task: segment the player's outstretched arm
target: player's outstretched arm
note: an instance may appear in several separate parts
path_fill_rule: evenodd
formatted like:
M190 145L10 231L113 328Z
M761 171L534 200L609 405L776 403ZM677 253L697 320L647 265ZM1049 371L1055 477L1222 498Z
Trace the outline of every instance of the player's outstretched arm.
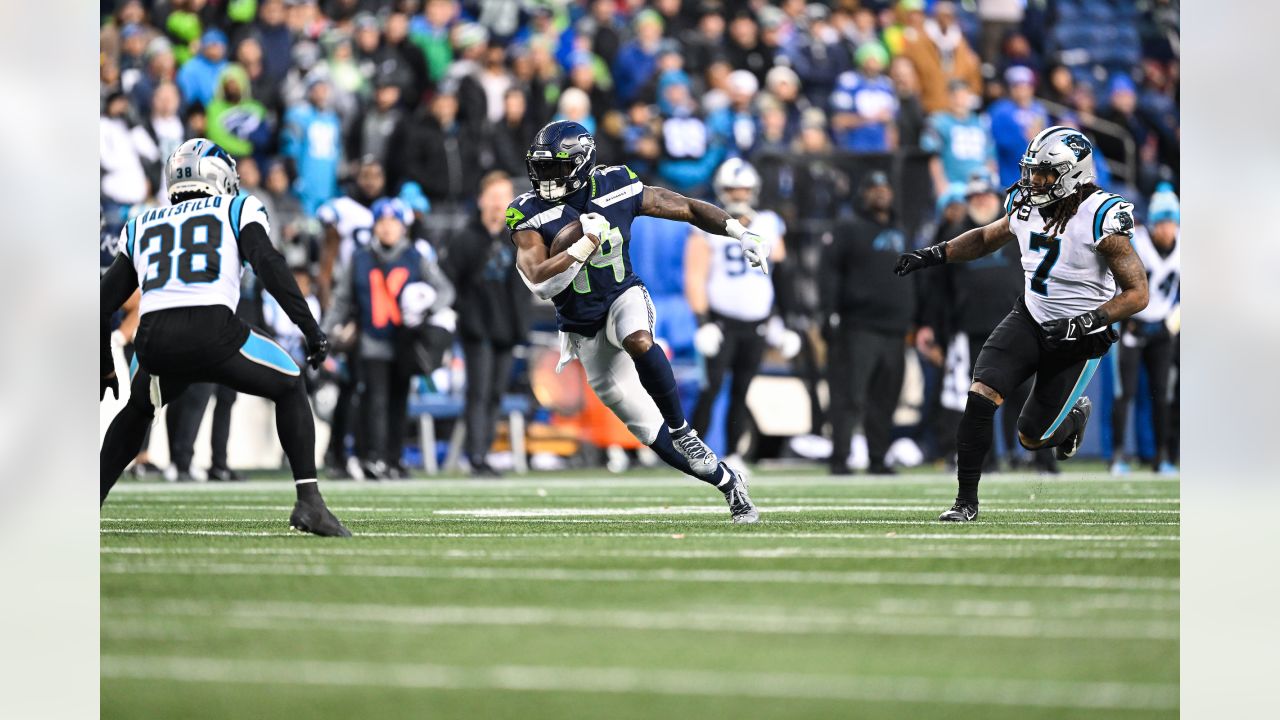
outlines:
M967 262L992 253L1015 238L1010 230L1007 215L985 226L970 230L948 241L909 252L901 255L895 268L895 273L900 276L904 276L917 270L946 263Z
M123 253L118 255L100 280L100 326L101 332L100 361L101 377L104 382L102 387L103 397L107 386L112 387L118 398L118 387L114 378L115 373L110 348L110 318L134 293L138 288L138 279L130 259Z
M1130 238L1126 234L1118 233L1104 238L1097 246L1097 251L1103 256L1121 291L1113 298L1099 307L1098 312L1106 323L1113 323L1126 319L1147 307L1149 297L1146 268L1133 248Z
M639 214L689 223L708 234L732 237L741 243L744 253L750 264L768 273L767 262L770 250L759 235L750 231L726 211L710 203L690 198L662 187L646 186L642 192Z
M517 248L516 264L521 277L533 293L541 299L551 299L569 286L581 266L599 244L599 238L587 235L565 251L549 258L546 245L538 232L531 230L512 231L511 237Z
M286 260L272 245L266 230L260 223L254 222L246 225L241 231L239 237L240 254L248 262L267 290L281 307L289 318L302 332L307 344L308 362L317 368L328 351L328 339L319 326L288 267Z

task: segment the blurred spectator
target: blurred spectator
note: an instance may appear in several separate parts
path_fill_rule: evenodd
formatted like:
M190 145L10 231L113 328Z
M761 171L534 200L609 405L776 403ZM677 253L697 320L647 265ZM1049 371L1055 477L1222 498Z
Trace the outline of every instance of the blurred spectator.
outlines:
M625 44L619 49L617 58L613 66L615 83L619 99L624 103L632 100L653 74L657 65L657 57L663 33L663 20L657 12L645 9L638 14L633 22L635 39Z
M263 50L258 40L250 35L238 44L235 51L235 63L241 66L246 73L249 81L247 93L274 115L279 109L278 83L266 74L263 59Z
M834 90L837 78L844 72L851 69L852 61L848 50L842 42L838 31L824 19L814 22L807 33L797 33L793 42L783 53L811 101L820 103Z
M145 54L145 65L143 71L139 73L129 90L131 103L134 108L151 108L153 93L160 84L173 81L177 73L172 49L168 40L162 37L156 37L149 42Z
M264 0L259 4L258 19L253 28L251 37L255 37L262 49L263 73L272 84L282 81L289 70L292 58L293 35L285 23L286 10L284 0Z
M854 427L860 423L867 439L871 474L893 473L884 460L890 444L893 413L897 405L904 374L904 339L916 316L914 283L894 276L892 269L899 255L906 250L906 236L893 217L894 193L884 172L872 171L860 192L861 207L858 219L837 224L819 270L822 314L829 348L828 371L833 448L829 463L832 475L847 475L850 471L847 463Z
M453 55L450 34L450 26L457 16L458 8L454 0L426 0L423 13L410 18L408 29L410 40L419 47L425 58L431 82L439 82L445 76L453 59Z
M200 54L181 64L176 77L178 86L186 103L197 103L207 106L213 99L217 79L227 63L226 57L227 41L225 34L216 28L211 28L202 35L200 41Z
M616 3L612 0L592 0L589 14L578 21L577 30L579 37L590 38L590 50L608 65L613 66L620 48L622 41Z
M285 164L280 161L272 161L265 166L265 181L264 188L273 208L271 216L271 238L275 246L286 258L290 265L295 267L309 264L312 260L313 250L307 243L303 229L305 217L301 203L291 189L291 180Z
M525 155L540 125L528 115L525 94L519 87L513 87L504 94L503 103L504 116L491 127L489 133L496 163L499 168L506 171L512 178L522 178L526 174Z
M481 147L480 137L458 121L458 102L456 97L447 93L439 93L432 101L429 112L405 118L391 146L402 149L393 155L388 170L394 184L408 180L418 183L435 208L458 203L468 198L480 171L479 154Z
M669 187L685 194L701 197L708 193L711 176L726 154L727 139L712 130L700 115L700 109L690 87L688 78L680 71L671 71L661 78L658 85L659 105L662 115L660 134L662 157L658 165L658 174Z
M170 81L158 86L152 96L151 112L140 126L154 147L157 165L161 164L187 139L188 134L178 113L180 99L177 87ZM167 204L167 187L164 173L157 171L155 175L156 190L154 195L160 204Z
M766 76L765 88L782 109L786 120L786 136L789 141L798 130L801 117L804 110L814 105L807 95L802 95L802 83L797 73L788 67L780 66L770 69ZM819 104L825 100L828 94L823 94L819 100ZM763 123L763 108L761 119Z
M255 153L255 148L263 148L270 142L271 128L268 122L266 108L252 98L248 74L240 65L228 64L219 76L213 99L207 109L207 137L238 159Z
M755 19L748 11L740 11L730 21L728 31L728 45L725 50L727 59L734 68L747 70L756 75L758 79L763 80L765 74L774 63L774 59L760 41L760 31Z
M185 66L193 57L192 47L195 41L202 36L202 23L199 13L204 8L205 0L173 0L170 12L165 20L165 32L172 43L177 66ZM191 100L184 89L184 99ZM222 41L225 50L226 39L224 35ZM199 51L204 52L203 46Z
M498 98L510 83L501 67L490 78L485 63L488 47L488 33L484 27L476 23L461 23L456 25L453 32L456 57L449 67L440 85L443 91L456 95L459 105L458 119L474 130L478 130L490 121L490 94L486 82L498 85Z
M596 133L596 122L592 112L590 97L579 88L571 87L564 90L560 96L557 106L557 112L553 119L555 121L565 120L581 124L589 132Z
M948 105L948 85L953 80L960 80L968 84L975 93L981 90L980 60L967 43L957 22L955 4L947 0L941 0L934 5L934 16L927 19L920 8L907 11L907 26L903 29L901 54L911 60L919 75L922 101L927 114L945 110Z
M1016 65L1005 72L1005 81L1009 90L1008 97L995 102L989 110L992 132L996 145L997 160L1001 185L1008 187L1019 179L1020 173L1018 163L1031 139L1048 125L1049 119L1047 111L1035 98L1035 78L1031 69Z
M1002 40L1022 22L1024 12L1025 0L977 0L977 13L981 24L979 50L983 58L993 58L998 55Z
M135 132L130 123L128 98L122 93L116 92L108 98L99 124L100 128L99 149L101 173L100 188L105 201L115 205L132 205L143 202L148 198L151 185L144 167L144 155L150 158L154 148L144 132ZM104 211L108 216L117 210L113 207L104 207Z
M400 74L394 71L379 74L376 79L372 102L365 105L355 119L351 132L347 135L346 154L349 158L372 156L385 164L389 153L390 141L397 127L404 120L405 112L400 106L401 96Z
M503 171L494 171L481 178L477 203L478 209L463 232L452 240L442 252L441 266L455 286L458 300L458 333L466 366L466 446L472 474L476 476L497 476L486 459L494 439L499 413L499 403L510 379L513 348L524 341L528 328L529 294L515 269L514 248L509 240L505 220L506 209L515 196L511 179Z
M1013 32L1005 38L1002 45L1002 52L998 55L999 59L996 69L999 74L1014 66L1022 66L1039 69L1043 66L1041 60L1034 50L1026 35L1020 32Z
M316 77L308 81L307 102L293 107L286 113L282 132L281 153L293 162L297 177L294 183L294 188L308 214L314 214L319 206L336 195L338 171L342 158L341 127L337 114L330 108L330 84L324 77Z
M719 6L708 2L699 11L699 18L695 28L686 32L680 40L685 53L685 67L688 72L697 75L702 75L714 60L722 59L724 52L726 22ZM597 0L596 6L602 3L608 4L609 0Z
M728 95L729 105L718 113L715 118L708 120L715 123L718 132L730 138L730 148L739 156L749 156L756 144L759 131L757 110L754 103L759 86L756 76L745 70L735 70L728 77Z
M841 75L830 101L833 112L831 123L837 147L856 152L887 152L896 146L896 127L894 123L899 104L892 83L883 73L889 60L888 52L878 42L860 46L855 56L858 72L848 71Z
M899 107L895 120L898 138L898 148L914 148L920 146L926 123L926 116L920 94L919 80L913 64L905 57L899 56L890 61L889 76L893 83Z
M1109 85L1109 101L1107 109L1102 114L1103 119L1118 124L1126 130L1132 139L1137 152L1139 163L1153 176L1159 147L1159 140L1151 131L1147 122L1138 112L1136 88L1133 82L1123 74L1113 76ZM1122 138L1097 132L1094 137L1095 146L1100 153L1114 164L1123 164L1126 159L1125 150Z
M417 106L432 80L426 57L418 45L409 36L409 19L404 13L394 12L387 17L385 25L383 46L372 53L379 69L390 72L392 66L402 71L397 77L401 83L402 99L412 107Z
M1048 84L1043 93L1043 98L1069 107L1073 105L1077 86L1074 75L1066 65L1056 64L1049 69L1048 76Z
M521 10L523 3L518 0L477 0L467 5L479 7L476 13L476 20L488 29L496 44L504 47L518 29L521 18Z
M975 173L996 172L995 142L991 132L990 119L974 111L976 100L968 85L961 81L952 81L951 106L947 111L935 113L929 117L929 126L921 147L934 155L930 161L930 170L936 192L940 195L950 183L966 183Z
M607 65L589 51L581 50L571 55L568 68L568 87L577 88L588 95L593 113L597 118L602 117L615 108L615 96ZM499 119L503 110L501 102L497 105Z
M420 297L433 310L448 309L454 302L454 292L431 259L423 256L407 234L407 226L412 220L412 213L399 199L384 199L374 204L374 241L355 250L351 263L336 280L333 304L323 323L327 333L334 334L337 327L353 321L358 328L361 388L360 412L367 439L364 461L364 476L379 479L405 476L401 463L410 378L420 372L411 353L402 351L412 336L412 326L401 306L408 294Z

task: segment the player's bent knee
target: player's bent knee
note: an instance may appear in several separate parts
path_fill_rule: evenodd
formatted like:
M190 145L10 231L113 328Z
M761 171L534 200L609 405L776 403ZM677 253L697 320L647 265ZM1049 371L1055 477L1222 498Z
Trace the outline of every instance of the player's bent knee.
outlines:
M647 353L654 343L651 333L645 330L639 330L627 336L623 341L623 347L630 356L635 357Z
M634 421L625 423L632 434L643 444L647 446L652 445L657 438L660 429L661 423L638 421Z
M988 399L998 406L1003 403L1003 396L998 392L986 384L979 381L976 381L971 384L970 391Z

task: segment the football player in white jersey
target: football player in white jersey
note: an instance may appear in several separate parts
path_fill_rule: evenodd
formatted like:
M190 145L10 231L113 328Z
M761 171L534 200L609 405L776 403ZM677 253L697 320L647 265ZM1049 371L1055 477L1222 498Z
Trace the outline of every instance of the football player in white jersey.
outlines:
M1111 472L1120 476L1130 470L1123 451L1130 404L1137 395L1139 366L1145 367L1147 373L1155 448L1151 466L1157 472L1168 475L1176 474L1177 469L1169 460L1170 374L1180 322L1180 210L1177 195L1169 187L1158 189L1149 203L1147 223L1135 229L1134 248L1146 268L1150 294L1150 304L1122 325L1118 364L1122 393L1112 407L1113 450Z
M699 322L694 344L706 363L707 384L701 392L690 422L700 435L705 436L710 425L712 409L727 371L732 373L725 442L730 466L740 470L744 464L737 454L738 443L746 430L746 394L759 368L769 336L768 324L774 305L774 288L770 276L752 271L739 241L726 235L713 235L692 227L685 249L685 295ZM766 241L770 248L769 262L775 265L784 259L785 224L775 212L756 209L761 179L749 162L732 157L721 165L712 180L718 201L728 213ZM791 356L799 351L800 337L784 329L774 334L786 339Z
M1130 243L1134 224L1131 203L1094 185L1093 146L1078 130L1056 126L1041 131L1030 143L1021 161L1021 179L1007 191L1006 216L945 242L903 254L894 270L900 277L925 267L975 260L1016 239L1020 248L1027 288L1008 316L998 325L980 351L962 420L957 432L957 468L959 491L954 505L938 518L943 521L970 521L978 517L978 487L982 463L993 441L993 416L1006 395L1034 374L1034 388L1018 419L1019 441L1029 451L1054 446L1059 460L1077 453L1092 407L1084 391L1099 362L1118 337L1110 324L1123 321L1148 306L1146 269Z
M258 198L240 194L234 159L210 140L197 137L182 144L167 160L165 170L171 206L150 210L128 221L121 233L119 254L101 280L102 398L108 388L118 395L118 384L110 357L108 318L135 290L141 288L140 321L135 340L137 366L127 403L111 423L100 453L100 502L104 500L128 462L136 455L157 408L174 399L193 383L212 382L275 401L277 432L294 473L297 501L289 522L294 529L327 536L350 536L350 532L328 510L318 489L314 459L315 427L299 367L280 346L233 315L240 296L241 263L246 261L305 337L308 363L317 368L328 352L329 341L312 315L283 257L270 244L268 215Z
M385 185L385 174L382 164L374 157L365 157L361 161L356 174L354 185L348 193L326 202L317 209L316 216L324 228L318 281L320 298L323 306L327 308L331 300L331 289L336 266L346 267L355 249L368 245L372 237L374 218L371 210L373 203L384 195Z

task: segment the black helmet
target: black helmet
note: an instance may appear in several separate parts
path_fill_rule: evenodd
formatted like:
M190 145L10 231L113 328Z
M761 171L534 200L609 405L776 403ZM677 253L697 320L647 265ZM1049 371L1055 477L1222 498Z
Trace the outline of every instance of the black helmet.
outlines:
M537 195L544 200L552 202L561 202L570 195L585 187L596 164L595 138L579 123L568 121L555 121L544 126L536 135L526 157L526 162L529 178Z

